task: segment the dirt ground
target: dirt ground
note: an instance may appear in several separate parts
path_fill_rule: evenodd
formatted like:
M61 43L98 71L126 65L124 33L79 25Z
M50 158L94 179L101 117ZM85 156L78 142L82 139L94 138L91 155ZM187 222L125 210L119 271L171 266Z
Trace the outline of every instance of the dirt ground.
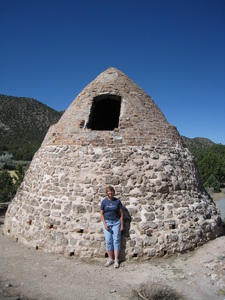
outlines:
M29 248L17 242L9 236L3 235L2 230L4 219L4 213L0 217L0 300L11 300L15 299L20 300L66 300L93 299L91 300L131 299L131 294L132 290L139 290L140 284L145 283L149 284L156 283L169 286L183 295L186 300L204 300L212 299L225 300L225 236L213 240L196 250L185 254L180 254L174 257L157 259L146 262L130 261L126 261L122 263L119 269L114 269L113 265L108 268L104 267L104 259L91 262L86 262L74 257L67 257L55 254L45 253L41 251Z
M211 193L210 195L215 202L218 200L223 199L225 198L225 189L224 187L220 193Z

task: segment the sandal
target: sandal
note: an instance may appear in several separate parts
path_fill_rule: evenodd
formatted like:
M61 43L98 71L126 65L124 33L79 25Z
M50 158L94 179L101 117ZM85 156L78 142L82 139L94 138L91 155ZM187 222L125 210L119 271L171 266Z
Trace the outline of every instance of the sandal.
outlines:
M113 264L113 260L111 259L110 259L105 263L105 267L108 267Z

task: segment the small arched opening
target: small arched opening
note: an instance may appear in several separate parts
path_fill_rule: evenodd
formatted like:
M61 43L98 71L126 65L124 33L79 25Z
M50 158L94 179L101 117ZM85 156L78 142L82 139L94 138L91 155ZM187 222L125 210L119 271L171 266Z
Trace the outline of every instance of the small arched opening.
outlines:
M112 95L102 95L95 97L93 100L92 106L87 127L88 128L92 130L109 130L109 131L113 130L119 126L119 121L121 102L121 98L120 96Z

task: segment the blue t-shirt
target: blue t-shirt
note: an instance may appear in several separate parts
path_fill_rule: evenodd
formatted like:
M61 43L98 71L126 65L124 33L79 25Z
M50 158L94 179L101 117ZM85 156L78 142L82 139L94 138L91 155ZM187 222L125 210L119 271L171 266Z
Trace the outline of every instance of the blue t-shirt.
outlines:
M100 209L104 211L103 212L105 220L116 220L120 218L120 209L122 208L122 204L120 200L116 198L114 198L111 200L110 200L107 198L106 198L102 201Z

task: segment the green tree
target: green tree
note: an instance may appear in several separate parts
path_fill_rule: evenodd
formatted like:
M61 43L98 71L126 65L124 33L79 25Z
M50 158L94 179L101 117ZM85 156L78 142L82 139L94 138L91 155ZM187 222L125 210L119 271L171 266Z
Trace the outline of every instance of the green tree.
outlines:
M7 171L4 171L0 172L0 202L6 202L10 201L13 197L15 193L15 190L12 177L11 177L9 172Z
M22 182L25 174L25 172L23 166L20 164L19 163L16 167L15 174L17 174L13 176L14 182L14 187L16 191Z
M213 189L214 192L218 192L222 191L220 189L220 184L216 178L215 178L214 174L211 174L207 180L204 184L205 187L208 188L206 187L210 188L214 188Z
M195 155L197 166L199 170L202 181L204 183L207 181L211 174L213 174L219 183L222 184L225 182L225 146L220 144L216 144L204 151L201 151L197 153L195 153Z

